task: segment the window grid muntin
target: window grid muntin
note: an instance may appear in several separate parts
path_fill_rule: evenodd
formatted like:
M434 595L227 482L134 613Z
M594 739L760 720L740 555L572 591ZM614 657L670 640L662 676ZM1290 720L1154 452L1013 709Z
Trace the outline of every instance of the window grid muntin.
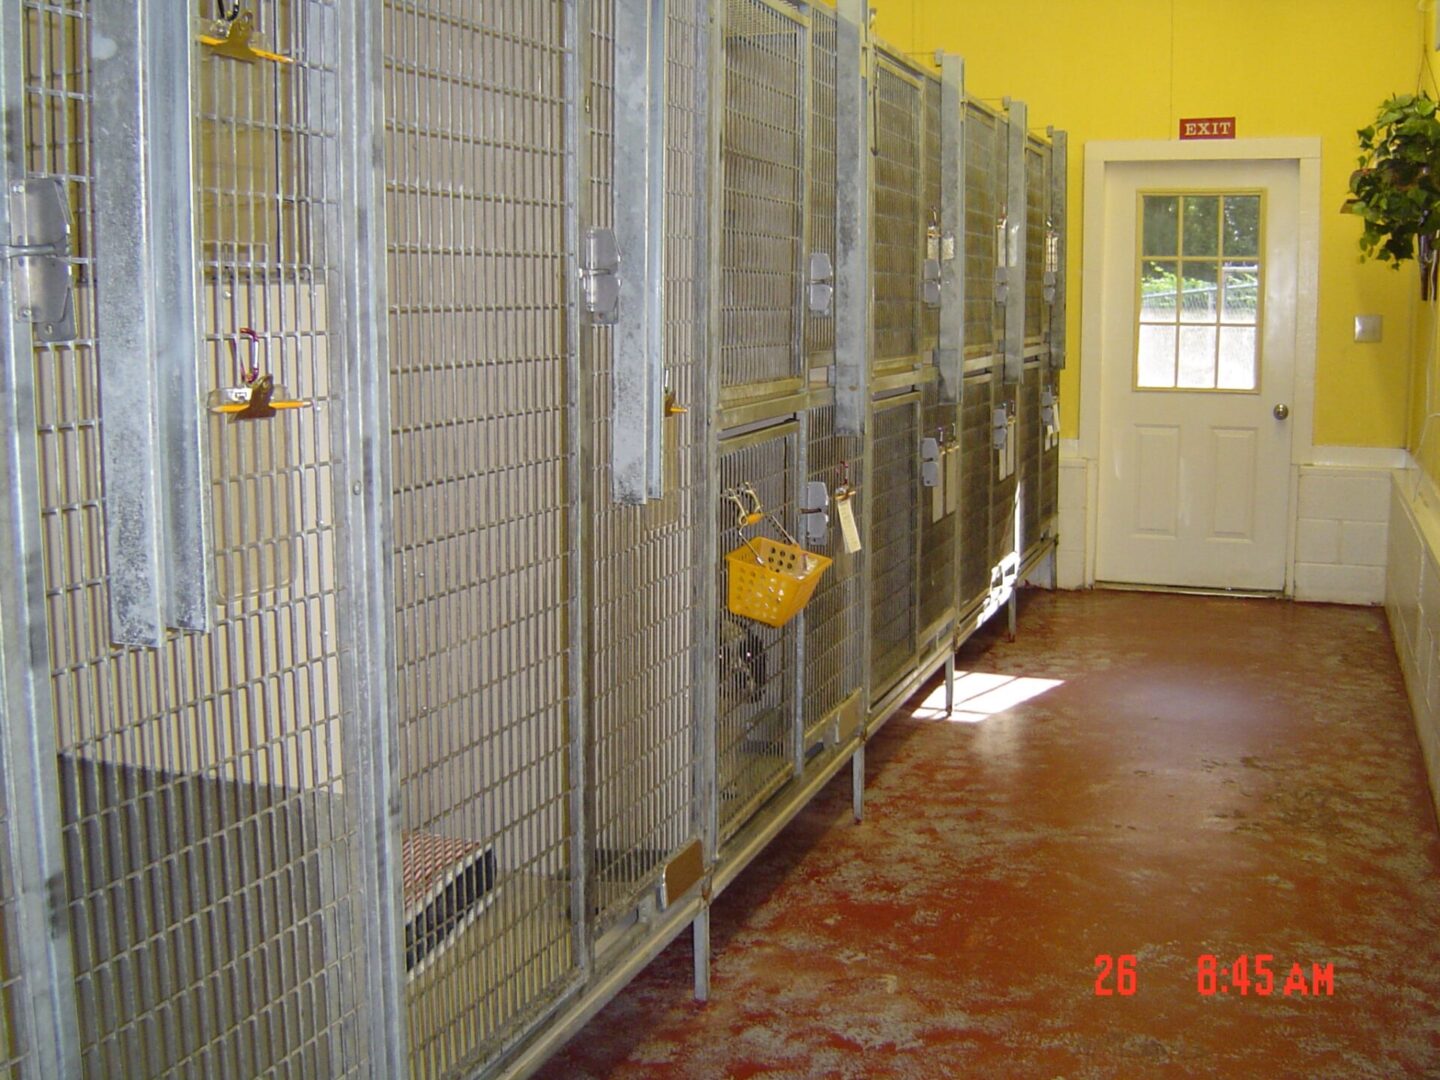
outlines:
M1266 203L1264 190L1165 189L1137 192L1135 339L1133 349L1132 385L1135 390L1219 393L1259 393L1261 379L1260 344L1263 325L1264 269ZM1255 255L1226 252L1226 201L1233 199L1258 199ZM1189 255L1185 250L1186 217L1185 206L1188 199L1216 199L1214 254ZM1250 358L1251 386L1220 386L1223 331L1251 329ZM1143 383L1141 348L1147 327L1174 330L1170 384ZM1176 200L1174 252L1146 252L1145 217L1146 199L1171 197ZM1181 383L1182 342L1185 330L1213 330L1209 386ZM1146 265L1156 263L1175 265L1174 313L1168 321L1145 316L1145 283ZM1213 271L1216 287L1213 319L1186 318L1184 296L1187 265ZM1226 271L1253 268L1255 301L1252 320L1226 319Z

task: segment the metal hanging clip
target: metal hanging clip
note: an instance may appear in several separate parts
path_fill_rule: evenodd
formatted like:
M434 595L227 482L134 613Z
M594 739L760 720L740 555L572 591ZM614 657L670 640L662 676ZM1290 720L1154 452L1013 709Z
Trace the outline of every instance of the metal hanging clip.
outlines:
M284 64L294 63L293 58L259 48L253 41L254 33L253 15L247 11L242 11L238 1L228 14L221 8L221 17L211 24L209 32L199 35L199 41L217 55L248 63L263 61Z
M232 421L272 418L278 411L304 408L313 405L310 400L292 399L288 397L284 387L277 385L270 374L262 372L258 357L261 337L249 327L242 327L236 333L250 343L248 359L240 359L238 349L232 344L240 370L241 386L217 388L210 393L207 403L210 412L217 415L228 415Z

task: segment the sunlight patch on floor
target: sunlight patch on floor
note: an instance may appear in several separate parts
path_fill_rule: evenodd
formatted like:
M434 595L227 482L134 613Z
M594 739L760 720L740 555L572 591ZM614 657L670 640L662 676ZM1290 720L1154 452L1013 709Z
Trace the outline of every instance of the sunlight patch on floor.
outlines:
M974 672L957 672L954 681L954 711L948 718L945 711L945 686L939 686L916 708L913 715L918 719L941 720L962 723L979 723L990 717L1024 704L1063 684L1064 680Z

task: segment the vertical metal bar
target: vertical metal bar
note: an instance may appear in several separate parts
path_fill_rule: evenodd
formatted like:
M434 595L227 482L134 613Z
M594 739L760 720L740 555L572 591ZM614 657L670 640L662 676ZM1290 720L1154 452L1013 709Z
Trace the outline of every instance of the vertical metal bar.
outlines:
M952 647L947 655L945 663L945 711L947 717L952 716L954 707L955 671L955 655Z
M92 153L100 167L93 182L97 324L102 419L101 436L105 482L106 550L110 600L110 640L123 645L159 646L164 638L160 520L155 511L165 500L160 459L159 389L154 365L156 298L147 286L158 269L149 240L158 208L153 205L146 165L146 141L163 137L146 105L155 77L146 51L144 5L131 0L96 0L90 50L94 98L91 127Z
M1006 384L1016 384L1022 380L1024 356L1027 246L1024 242L1028 211L1025 158L1028 112L1024 102L1010 101L1008 115L1008 176L1006 222L1006 251L1003 256L1007 286L1005 308L1004 376Z
M864 729L862 728L860 742L857 746L852 757L852 812L854 819L857 823L864 822L864 801L866 744L864 740Z
M145 61L150 78L146 140L149 206L153 216L148 238L153 250L150 268L154 302L153 361L156 374L160 428L159 462L162 486L162 610L167 626L200 632L212 627L210 515L208 451L202 420L199 366L201 332L192 138L192 66L195 49L188 11L169 0L149 0L143 5L146 24ZM110 162L96 146L97 161L107 164L96 173L97 188L102 183Z
M696 485L697 513L698 580L694 583L695 609L694 695L695 828L703 842L706 867L713 865L719 844L717 725L718 693L716 665L719 604L716 570L719 558L719 538L712 522L719 497L719 454L713 410L719 402L721 345L713 329L720 325L720 280L722 209L720 194L722 109L724 100L723 12L717 0L701 0L711 16L702 21L706 62L697 83L697 112L706 119L706 156L697 185L697 211L701 219L696 256L699 269L697 293L697 336L705 400L697 404L706 421L701 427L699 452L695 455L701 478Z
M4 941L9 964L23 979L13 987L13 1020L29 1049L27 1076L79 1076L79 1045L69 921L65 906L61 817L55 767L56 749L44 588L34 395L34 363L29 323L17 320L9 259L0 259L0 467L7 478L4 509L0 516L0 549L10 554L0 575L0 753L3 757L4 804L11 815L5 835L14 869L15 936ZM20 115L20 5L7 5L0 28L0 78L4 85L5 184L24 176L21 132L6 120ZM9 215L5 201L0 199L0 235L9 236Z
M694 964L694 997L696 1001L703 1003L708 1001L710 996L710 976L711 958L710 925L711 910L707 903L697 914L692 925Z
M589 603L594 560L577 555L594 549L589 478L594 467L590 445L591 406L590 381L582 373L579 265L572 267L566 317L568 350L566 381L570 405L568 421L576 449L573 468L568 472L568 502L572 509L568 522L570 551L577 553L569 585L570 634L569 763L571 911L573 949L582 969L588 970L592 957L589 885L590 802L593 797L594 774L591 765L589 640L590 636ZM573 260L579 249L580 226L579 211L582 178L591 176L587 140L581 132L585 96L582 77L587 68L591 11L590 0L571 0L566 9L566 62L565 203L566 248Z
M343 749L347 777L354 783L361 869L369 1056L375 1073L401 1079L409 1074L403 959L399 773L394 628L395 596L390 441L388 307L383 162L375 151L384 133L382 4L340 5L338 39L346 53L338 62L341 85L338 124L342 145L340 154L328 156L324 184L339 193L339 234L348 257L337 260L344 314L335 320L342 385L341 412L333 437L338 440L336 510L345 541L339 549L341 620L352 647L341 653L342 690L352 702L353 723L345 726Z
M942 58L941 122L942 159L941 170L941 222L942 244L954 243L950 259L941 251L941 302L937 359L942 402L959 402L962 396L966 281L963 239L965 231L964 138L962 123L962 106L964 90L964 62L959 56L945 54Z
M0 520L0 550L9 556L0 563L0 778L6 786L3 799L10 818L6 832L14 874L15 939L5 938L8 966L22 975L13 987L12 1016L30 1050L22 1074L38 1078L79 1076L80 1059L73 962L65 893L60 801L56 771L56 741L46 609L36 424L33 342L29 323L16 318L10 259L0 258L0 474L7 478ZM24 134L20 121L24 107L21 5L7 3L0 11L0 140L4 140L0 174L6 190L26 176ZM0 198L0 238L10 236L8 199Z
M615 14L614 171L614 224L619 263L619 312L614 334L612 429L612 475L615 501L632 505L663 496L663 248L665 64L665 16L663 0L616 0Z
M863 0L840 0L837 9L836 169L835 370L836 433L856 437L864 434L867 411L871 322L870 237L869 192L871 167L868 130L868 4Z
M1051 184L1051 222L1056 234L1058 247L1054 299L1050 307L1050 365L1053 371L1066 367L1067 270L1067 247L1068 137L1065 131L1053 131L1052 137Z

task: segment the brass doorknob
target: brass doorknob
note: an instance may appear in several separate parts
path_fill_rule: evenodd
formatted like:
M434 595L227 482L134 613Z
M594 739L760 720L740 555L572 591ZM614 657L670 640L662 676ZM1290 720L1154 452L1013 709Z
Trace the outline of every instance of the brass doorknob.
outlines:
M1287 418L1290 411L1287 404L1282 403L1274 405L1273 414L1277 419L1282 420Z

